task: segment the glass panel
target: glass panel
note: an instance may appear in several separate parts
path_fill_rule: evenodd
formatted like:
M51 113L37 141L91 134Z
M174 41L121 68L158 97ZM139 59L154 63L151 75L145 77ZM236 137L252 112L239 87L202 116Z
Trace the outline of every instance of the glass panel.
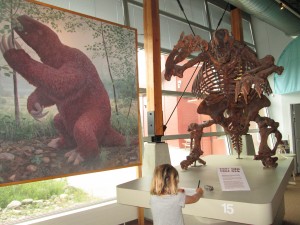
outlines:
M84 1L76 0L71 0L73 1L69 1L69 10L70 10L82 13L87 15L94 16L96 15L96 5L95 1L91 0L87 0L83 2Z
M251 44L254 44L253 36L252 34L251 23L248 21L244 19L242 21L243 31L244 41Z
M201 148L203 152L204 152L202 156L211 155L226 155L228 151L227 146L227 141L225 136L222 136L218 137L214 136L212 137L202 137L201 142ZM174 166L180 165L180 162L186 159L186 158L190 153L189 142L187 146L185 145L186 143L189 139L180 139L178 140L169 140L167 141L170 154L171 162Z
M67 9L73 11L78 12L95 17L103 19L109 21L121 24L124 24L124 19L123 21L124 16L123 11L122 2L118 0L103 0L99 1L93 0L84 0L86 1L78 0L41 0L40 2L46 3L52 5Z
M144 0L132 0L135 2L143 3Z
M97 204L111 200L116 198L116 185L135 179L136 180L137 168L135 167L120 169L101 172L56 179L9 186L0 188L0 208L4 209L0 212L0 218L1 224L15 224L19 220L25 221L55 213L58 213L87 206L93 204Z
M138 78L139 88L146 88L146 66L145 51L143 49L139 49L138 52Z
M197 64L185 70L185 72L183 74L183 78L172 76L170 81L165 80L164 77L162 79L162 89L165 90L175 91L182 92L186 89L185 93L186 92L191 92L194 79L198 73L199 69L200 69L202 64L200 63L199 65ZM164 70L165 68L165 64L168 56L164 55L162 57L162 64L161 62L162 68L162 76L164 76L165 72ZM188 60L184 60L178 65L182 65L188 62L189 58Z
M181 1L181 4L188 20L204 26L208 27L207 19L206 15L205 8L204 0L184 0L186 1ZM186 19L180 8L180 7L177 1L164 0L160 0L159 2L159 6L160 10L182 18L185 20Z
M181 33L183 32L187 35L192 33L191 29L187 23L181 22L172 18L160 15L160 22L161 48L168 49L172 49L174 44L177 43ZM144 43L144 37L143 32L144 34L143 17L143 9L140 7L129 3L129 10L130 26L136 28L138 31L138 43ZM192 28L196 35L200 35L204 39L210 41L210 35L208 31L193 26Z
M260 136L260 134L258 133L250 133L250 134L252 137L253 142L255 151L255 154L257 154L259 149L260 139L261 141Z
M212 25L212 29L216 29L220 20L221 19L224 12L224 9L210 3L208 3L209 10L210 14L211 23ZM230 13L227 11L226 11L220 24L218 28L222 28L227 29L230 33L231 29Z
M198 72L201 67L201 63L199 66L196 65L192 67L187 69L184 73L184 78L172 77L170 81L166 81L164 77L165 71L165 66L166 60L168 56L166 55L161 55L161 63L162 85L162 90L174 91L183 92L186 87L186 92L191 92L192 82L194 78ZM143 49L139 49L138 54L138 68L139 84L139 88L146 88L146 69L145 52ZM180 64L183 64L187 62L187 60L185 60Z
M164 124L168 127L165 131L165 135L188 134L187 128L190 123L201 123L205 121L210 120L209 116L201 114L201 115L197 113L197 108L201 101L194 98L188 98L184 97L179 100L179 97L173 96L169 96L163 95L162 99L164 118ZM141 121L143 129L143 136L148 136L147 113L147 100L146 95L140 95L140 109ZM205 128L205 132L218 132L216 125L210 126L212 127ZM176 147L181 147L182 142L179 143L178 140L173 140L170 142L178 143Z
M68 9L69 9L69 1L67 0L40 0L37 2L41 2L52 5L63 8Z
M124 24L124 15L122 1L118 0L102 0L100 1L94 0L94 4L95 10L94 8L95 16L96 17L109 21L121 24ZM85 4L85 1L80 0L76 0L82 2L82 4ZM79 12L81 8L78 8ZM70 1L73 2L73 0Z
M174 44L176 44L182 32L186 35L192 34L192 33L191 29L187 23L184 23L175 19L160 15L160 19L161 41L161 47L167 49L173 49ZM208 42L210 39L210 35L208 31L192 26L192 28L196 35L198 35L203 39L207 40Z
M143 8L136 6L132 4L128 4L129 12L130 27L136 28L137 30L138 38L138 42L140 43L144 43L144 30L143 13Z
M179 99L179 97L171 96L163 96L163 103L164 121L165 124L169 120L166 131L165 130L165 135L184 134L188 134L187 128L190 123L201 123L206 120L209 120L209 117L204 115L199 115L197 112L197 108L201 101L202 100L196 100L196 102L194 98L183 98ZM207 129L208 132L211 132L211 129ZM171 112L175 109L174 113ZM178 100L179 102L177 106Z
M207 15L206 13L204 0L191 0L191 14L189 17L187 13L187 17L189 20L201 25L208 27Z

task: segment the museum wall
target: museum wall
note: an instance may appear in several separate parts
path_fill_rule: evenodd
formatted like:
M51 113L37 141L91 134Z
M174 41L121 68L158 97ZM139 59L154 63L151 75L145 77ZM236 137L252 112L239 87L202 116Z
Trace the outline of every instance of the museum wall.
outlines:
M102 224L106 225L120 223L137 218L137 212L135 208L130 206L124 206L117 204L113 204L109 206L98 207L82 212L78 212L74 214L69 213L61 217L54 217L51 219L43 222L39 221L31 224L49 225L52 224L62 224L66 225L70 224L79 223L87 225ZM293 38L287 36L282 32L275 28L258 19L253 17L252 22L255 41L259 58L261 58L268 54L274 55L276 61L285 47ZM283 135L283 139L287 139L291 137L290 110L290 104L300 103L300 93L295 94L269 96L272 103L270 110L270 117L280 123L279 129ZM99 16L93 1L84 1L84 8L79 5L71 9L76 11L76 7L86 9L81 13L91 14L95 13L95 16ZM60 7L68 8L69 4L69 1L54 0L45 0L46 3L55 4ZM117 13L109 13L110 17L105 17L106 20L118 22L123 17ZM269 81L273 90L274 89L273 78L271 75ZM80 1L73 1L73 4L80 4ZM108 2L109 0L104 0Z
M252 25L254 36L255 41L259 58L261 58L268 54L274 55L276 62L280 56L282 52L289 43L293 38L285 34L281 31L274 27L252 16ZM279 95L275 94L269 97L271 102L271 106L269 109L270 117L276 121L280 123L279 131L282 132L283 138L289 140L292 150L293 148L291 140L292 136L290 104L300 103L300 93L292 93L294 94ZM270 76L269 80L272 90L274 90L274 76Z

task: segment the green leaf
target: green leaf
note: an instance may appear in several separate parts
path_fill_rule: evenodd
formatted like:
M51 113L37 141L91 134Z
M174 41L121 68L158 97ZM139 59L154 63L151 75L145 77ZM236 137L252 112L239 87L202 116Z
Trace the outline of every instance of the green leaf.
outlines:
M10 29L10 26L8 25L4 25L4 29Z

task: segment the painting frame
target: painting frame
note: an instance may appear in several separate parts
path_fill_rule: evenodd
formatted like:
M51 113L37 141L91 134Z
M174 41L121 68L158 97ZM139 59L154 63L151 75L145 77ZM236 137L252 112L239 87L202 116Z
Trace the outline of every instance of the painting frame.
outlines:
M0 85L3 89L0 93L0 135L0 186L16 184L109 170L142 165L138 93L137 56L137 30L133 28L51 5L34 1L11 0L20 3L17 14L14 18L9 17L10 21L4 19L5 15L0 19L1 43L1 50L4 56L0 55ZM70 51L74 49L81 51L72 57L65 53L65 48L60 48L52 55L52 50L56 48L56 43L49 39L49 34L41 41L32 42L39 28L33 31L35 35L29 40L22 36L23 29L31 35L31 31L26 29L26 21L44 25L57 35L63 46ZM48 70L52 72L43 77L43 82L36 82L39 78L35 77L35 72L28 73L27 68L40 68L39 73L45 75ZM98 80L90 77L94 70L85 67L91 61L100 79L100 86ZM30 61L23 60L19 53L12 53L23 50L29 56ZM96 136L100 154L95 154L95 138L91 138L92 134ZM41 48L34 45L46 45L47 51L40 53ZM13 85L10 90L5 83L12 80ZM81 54L87 56L83 59L77 59ZM13 124L9 129L2 124ZM10 54L17 56L14 60L10 59ZM32 103L32 99L36 100L37 95L39 101ZM43 103L36 107L36 102ZM107 103L106 92L108 97L109 107ZM99 105L96 111L94 105ZM44 59L45 55L51 59ZM26 123L26 130L22 127ZM79 86L83 84L92 86ZM22 25L21 18L25 21ZM60 74L64 75L57 79ZM15 31L20 28L20 32ZM60 86L60 82L65 85ZM64 125L64 129L59 128Z

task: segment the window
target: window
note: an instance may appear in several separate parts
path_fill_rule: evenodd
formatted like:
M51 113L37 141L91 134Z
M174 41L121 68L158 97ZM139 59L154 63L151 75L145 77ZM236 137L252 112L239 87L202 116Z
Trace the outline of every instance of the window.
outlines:
M189 150L184 147L185 139L189 138L187 127L189 123L194 122L201 123L210 119L208 116L196 114L197 108L201 101L195 98L191 93L191 84L187 87L185 96L181 97L182 92L188 84L189 80L193 73L197 73L199 69L195 66L186 71L184 78L173 77L171 81L167 82L162 77L164 123L168 122L165 137L171 151L171 160L174 165L178 165L189 153ZM128 15L131 27L135 27L138 32L138 42L141 47L138 52L138 62L139 86L141 90L146 88L144 52L143 49L143 15L142 0L59 0L43 0L42 2L97 17L117 23L124 24L124 18ZM88 196L85 201L75 203L71 200L69 205L64 205L63 209L59 206L55 209L46 212L52 214L69 209L83 207L89 204L96 204L114 199L116 195L115 185L137 178L137 167L127 168L96 173L73 176L53 180L65 182L67 185L84 191ZM162 73L163 75L164 66L167 55L173 47L183 30L187 35L192 33L188 24L176 1L160 0L161 42L161 46L164 51L161 56ZM215 29L224 11L224 7L217 6L210 1L204 0L181 0L182 5L195 33L208 41L210 40L210 32ZM229 152L227 139L220 126L215 125L204 129L207 136L202 137L201 146L205 155L216 154L226 154ZM145 92L141 91L139 98L142 132L144 137L148 137L147 118L147 101ZM245 41L255 48L251 30L251 24L249 18L243 19L244 35ZM9 215L7 210L1 210L0 222L14 223L16 218ZM27 220L33 217L44 215L46 211L35 212L32 211L25 217L22 212L18 211L19 219ZM230 30L230 13L226 12L220 27ZM16 185L5 187L11 190L16 190ZM0 193L2 196L4 189L0 187ZM123 7L124 2L129 7ZM250 127L256 129L255 124ZM41 182L36 182L37 187ZM255 146L259 143L255 140ZM257 132L251 135L256 136ZM25 199L15 199L21 201ZM207 13L208 9L210 18Z
M219 28L223 28L229 30L230 32L231 28L230 14L227 10L225 13L224 12L224 8L222 8L211 3L208 3L209 10L210 14L210 18L212 25L212 29L214 29L214 31L217 27ZM220 24L219 23L221 18L223 19L222 20ZM224 13L224 16L223 15L223 13ZM219 25L219 27L217 26Z

